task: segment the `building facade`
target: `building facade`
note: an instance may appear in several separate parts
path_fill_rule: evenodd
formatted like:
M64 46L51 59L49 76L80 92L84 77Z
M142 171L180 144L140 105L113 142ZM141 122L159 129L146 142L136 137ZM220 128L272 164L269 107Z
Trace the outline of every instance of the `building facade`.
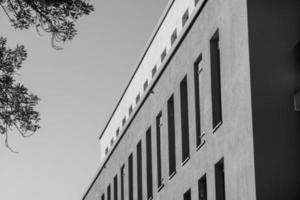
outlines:
M100 135L101 165L98 173L83 197L86 200L177 200L263 200L276 199L299 200L300 194L300 113L296 111L297 93L300 89L300 68L298 54L295 49L300 40L300 2L296 0L279 1L259 0L174 0L170 1L139 62L137 68L106 126Z

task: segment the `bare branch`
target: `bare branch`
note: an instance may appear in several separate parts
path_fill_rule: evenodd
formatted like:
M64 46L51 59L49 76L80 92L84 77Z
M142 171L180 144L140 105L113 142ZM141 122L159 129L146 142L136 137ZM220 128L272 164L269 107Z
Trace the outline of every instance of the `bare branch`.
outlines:
M8 140L8 134L6 129L5 136L5 146L13 153L18 154L19 152L13 150L10 146ZM6 128L7 130L7 127Z

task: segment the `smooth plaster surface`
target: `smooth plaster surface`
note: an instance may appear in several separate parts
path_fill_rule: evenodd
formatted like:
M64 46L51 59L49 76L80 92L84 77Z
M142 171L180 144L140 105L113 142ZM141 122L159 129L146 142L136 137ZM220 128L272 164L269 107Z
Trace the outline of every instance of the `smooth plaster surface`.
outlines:
M255 187L253 143L249 63L247 13L246 0L208 1L191 28L172 56L161 76L153 88L153 92L149 95L129 126L109 159L105 162L105 166L98 175L84 199L91 200L99 199L102 194L106 192L107 186L113 183L113 178L116 174L120 175L120 167L125 163L125 199L128 200L128 156L133 152L134 190L134 200L137 196L136 169L136 145L142 139L143 165L143 189L144 199L146 199L146 153L145 137L146 131L151 125L152 131L152 142L154 199L181 199L185 191L191 188L192 199L198 199L197 182L205 173L207 177L208 199L215 199L215 185L214 166L220 159L224 157L225 175L226 199L235 200L255 200ZM222 98L223 114L223 124L213 133L212 127L210 81L210 69L209 40L218 28L220 35L221 61ZM190 159L183 166L181 162L181 136L179 83L186 74L188 78L190 141ZM201 114L205 143L198 151L196 147L194 89L193 71L194 63L201 53L203 58L203 71L200 75ZM175 111L176 151L176 174L169 180L168 169L167 106L167 100L174 93ZM162 110L163 124L161 136L162 152L162 171L164 187L158 192L157 188L155 119L157 115Z

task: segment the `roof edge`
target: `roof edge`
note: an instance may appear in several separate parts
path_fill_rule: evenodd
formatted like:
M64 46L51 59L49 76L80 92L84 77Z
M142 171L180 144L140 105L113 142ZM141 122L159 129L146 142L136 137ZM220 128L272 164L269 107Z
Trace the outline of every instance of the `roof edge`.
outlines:
M200 14L205 6L207 4L208 0L203 0L203 2L197 9L197 6L195 11L196 11L191 17L190 21L185 29L184 29L182 34L179 38L178 42L176 43L175 44L170 54L167 56L163 66L162 70L158 76L155 80L155 82L149 87L154 87L159 79L159 78L168 65L169 62L171 58L172 58L179 47L181 43L182 43L192 26L195 22L197 18ZM121 140L122 139L118 140L116 145L114 146L112 151L108 156L101 164L97 174L88 188L83 197L82 200L85 200L89 192L95 183L100 174L103 170L104 169L106 164L111 156L113 151L117 148L118 144ZM150 90L149 90L146 95L147 98L150 93ZM121 134L121 137L125 136L123 135L125 134ZM141 107L137 108L140 109L140 108ZM141 100L144 101L146 100Z
M167 5L155 28L150 37L150 38L146 44L146 48L144 50L137 64L137 66L134 71L126 87L112 113L108 121L102 131L98 139L100 140L104 134L113 117L125 95L135 75L140 67L141 64L148 51L152 44L157 34L166 18L175 1L176 0L170 0Z

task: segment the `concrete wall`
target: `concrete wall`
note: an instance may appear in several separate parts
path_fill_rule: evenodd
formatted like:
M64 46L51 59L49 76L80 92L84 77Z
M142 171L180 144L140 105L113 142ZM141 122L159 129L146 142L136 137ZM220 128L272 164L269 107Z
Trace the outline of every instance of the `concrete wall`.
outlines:
M300 0L289 0L283 1L275 0L271 1L265 0L248 0L250 51L252 97L253 111L253 115L256 183L257 194L258 200L275 199L279 199L296 200L300 199L300 137L300 113L294 111L293 96L294 92L300 89L300 65L296 65L293 51L294 47L300 40Z
M247 10L246 0L209 0L199 15L194 15L195 19L182 37L177 43L178 47L173 47L172 52L168 57L169 61L165 62L164 70L158 80L153 86L153 93L149 94L141 107L109 158L104 164L84 199L89 200L98 200L102 194L106 192L107 186L113 183L113 178L117 173L120 181L120 168L125 163L125 199L128 200L128 156L133 152L134 190L134 200L137 196L136 159L136 145L142 139L143 165L143 187L144 199L147 199L146 184L146 149L145 134L150 125L152 129L152 142L154 199L169 200L182 199L184 192L191 188L192 199L198 199L197 183L199 178L206 174L207 178L208 199L215 199L215 181L214 166L220 159L224 157L226 199L233 200L256 200L255 190L254 159L252 121L249 66ZM210 59L209 40L219 28L221 56L221 76L223 119L222 125L213 133L212 124L210 70ZM182 164L181 137L180 103L179 86L180 82L187 73L188 81L190 158L184 165ZM167 99L174 93L175 113L176 145L176 173L170 180L168 169ZM201 109L202 128L205 144L197 151L196 144L195 105L193 71L194 63L201 53L203 70L200 75ZM161 136L162 149L162 172L164 187L158 192L157 187L156 138L155 117L162 110L163 124Z

